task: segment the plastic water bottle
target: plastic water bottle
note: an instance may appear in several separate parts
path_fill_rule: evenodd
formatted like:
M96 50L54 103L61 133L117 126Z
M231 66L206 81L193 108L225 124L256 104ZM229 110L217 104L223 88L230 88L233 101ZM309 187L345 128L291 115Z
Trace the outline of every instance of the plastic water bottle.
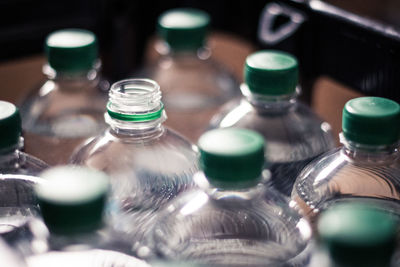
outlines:
M8 246L4 241L0 239L0 261L2 266L13 267L26 267L25 263L12 247Z
M309 224L287 206L286 198L272 188L267 188L261 183L264 160L264 141L262 136L255 132L245 129L231 128L213 130L205 133L200 138L198 144L201 155L200 163L202 171L195 174L194 179L201 189L191 191L179 197L165 208L160 214L156 225L153 230L153 236L148 245L154 247L157 252L168 259L180 261L186 261L213 266L300 266L308 260L308 241L311 234Z
M42 69L47 78L41 86L33 91L21 104L21 112L27 152L39 157L50 164L66 163L75 147L87 138L97 134L106 128L103 117L107 100L108 83L101 79L99 74L100 66L96 36L91 32L79 29L65 29L50 33L45 42L45 49L48 62Z
M88 168L72 166L62 166L49 169L40 175L46 182L39 184L35 187L35 192L39 201L46 228L31 227L35 236L35 242L31 242L31 249L30 254L25 251L26 260L29 266L90 266L94 267L133 266L150 266L128 254L130 250L130 244L121 234L114 232L107 222L103 220L103 212L106 202L106 197L109 190L109 178L102 172Z
M84 165L104 171L110 175L112 186L112 201L115 205L115 210L109 213L116 216L114 226L120 230L133 235L135 239L140 240L153 223L153 219L156 211L170 200L193 185L192 178L193 173L197 171L197 148L183 137L163 125L166 118L159 85L154 81L147 79L132 79L118 82L112 85L107 106L106 121L110 127L102 134L96 137L82 147L73 155L71 162L75 164Z
M12 174L35 175L39 173L49 166L42 161L32 156L21 151L24 145L24 140L21 136L22 129L21 128L21 117L18 109L14 104L4 101L0 101L0 174Z
M136 77L148 77L158 82L163 93L163 100L169 115L174 123L172 127L196 140L206 128L210 119L217 111L220 106L234 97L239 95L239 84L232 73L211 58L211 50L206 46L207 32L210 22L210 16L205 12L197 9L185 8L178 8L166 11L159 16L157 26L159 38L155 45L155 49L159 54L158 60L154 63L149 65L134 75Z
M296 207L306 216L313 221L318 213L333 203L340 201L346 201L350 199L364 199L374 203L380 203L389 211L399 214L400 186L399 142L400 126L400 108L399 104L388 99L376 97L360 97L349 101L344 105L342 120L342 131L340 139L343 146L327 153L311 162L302 172L296 181L292 194L292 205Z
M381 207L376 206L364 203L353 202L334 205L323 213L318 221L318 237L319 245L312 257L310 267L354 267L359 266L380 267L399 266L394 263L393 256L396 246L396 239L399 223L399 218L383 211Z
M267 166L272 172L272 179L268 183L289 197L296 177L305 165L316 157L334 147L330 125L319 118L308 107L297 100L299 92L298 81L298 64L296 58L289 54L277 51L257 51L247 57L244 69L244 77L245 83L240 86L243 95L242 99L228 103L222 109L211 121L210 128L240 127L257 131L265 138L267 145L265 155Z
M43 181L38 177L25 175L5 174L0 174L0 238L3 238L9 245L13 245L14 242L22 238L25 239L30 239L31 235L25 226L27 222L33 219L39 219L41 215L40 209L34 193L34 186Z
M8 242L15 238L15 236L24 235L19 229L31 218L35 218L41 215L33 190L34 185L42 180L35 176L49 166L46 163L32 156L21 151L23 147L23 139L21 136L21 120L18 108L11 103L4 101L0 101L0 236Z

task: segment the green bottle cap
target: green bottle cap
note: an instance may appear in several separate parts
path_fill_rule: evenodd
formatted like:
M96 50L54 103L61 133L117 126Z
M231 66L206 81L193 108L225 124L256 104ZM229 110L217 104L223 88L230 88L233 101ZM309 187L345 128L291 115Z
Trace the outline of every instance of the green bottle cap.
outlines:
M45 49L48 61L50 66L57 71L66 72L76 72L85 71L93 68L98 57L97 39L94 33L81 29L63 29L52 33L46 38L45 45Z
M243 188L253 186L258 183L263 169L264 159L264 140L262 136L256 132L244 129L234 128L212 130L207 132L200 137L198 143L200 151L200 165L207 178L212 185L226 189L233 188Z
M0 101L0 150L6 149L8 148L12 148L18 145L21 134L22 129L21 128L21 119L20 114L18 108L14 104L4 101Z
M298 81L298 66L297 59L290 54L278 51L268 50L261 50L250 55L246 58L244 70L244 79L251 92L264 95L283 95L292 94L295 92Z
M84 167L72 166L62 166L49 169L45 171L39 176L46 180L35 187L35 191L39 202L43 218L50 231L62 234L89 232L94 230L101 226L102 222L102 215L109 187L109 180L107 175L102 172Z
M158 19L158 35L174 50L196 50L204 45L210 20L209 15L203 11L197 9L187 8L178 8L176 9L168 10L160 15Z
M318 229L320 240L327 250L333 260L341 266L389 266L390 261L396 245L397 220L391 215L383 210L370 205L352 202L354 203L346 203L338 204L323 212L318 222Z
M344 136L347 140L362 144L371 145L389 145L395 143L399 140L400 132L400 108L399 104L391 100L379 97L361 97L350 100L346 103L343 110L342 121L342 127Z

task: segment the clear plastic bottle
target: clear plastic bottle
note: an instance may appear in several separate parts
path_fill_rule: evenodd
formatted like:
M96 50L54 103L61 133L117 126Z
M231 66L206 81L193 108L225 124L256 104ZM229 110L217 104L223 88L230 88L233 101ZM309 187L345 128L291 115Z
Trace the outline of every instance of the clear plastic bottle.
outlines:
M0 101L0 174L13 174L32 175L36 175L49 166L42 161L32 156L20 151L24 146L24 140L21 136L22 129L21 128L21 117L18 109L14 104L4 101Z
M267 188L261 183L264 160L264 144L263 137L257 133L246 129L231 128L213 130L205 133L200 138L198 143L201 155L200 163L202 171L195 174L194 179L200 188L179 197L162 211L153 230L153 236L148 245L154 247L157 252L168 259L191 262L213 266L300 266L308 260L308 241L312 232L307 222L289 208L283 195L271 188Z
M25 224L32 219L39 219L41 214L39 206L34 194L34 186L43 181L39 177L26 175L6 174L0 174L0 237L4 239L10 246L17 240L21 238L30 238L30 234L25 231Z
M272 172L272 179L268 183L289 197L296 177L305 165L316 157L334 147L334 142L329 124L324 122L313 113L311 109L297 100L299 92L298 81L298 64L296 58L289 54L277 51L264 50L253 53L247 57L244 69L244 77L245 83L240 86L243 95L242 99L233 101L225 105L221 110L211 121L210 128L240 127L254 130L263 135L268 145L265 151L267 166Z
M360 97L349 101L344 105L342 120L342 132L340 136L342 147L332 150L311 162L302 172L297 179L292 192L292 205L296 207L313 222L319 212L334 202L350 199L367 199L371 202L380 203L389 211L399 214L400 186L400 155L398 150L399 146L400 122L400 108L399 104L388 99L377 97Z
M209 121L221 105L240 94L238 81L228 70L211 58L211 51L206 45L207 30L210 23L210 16L202 10L187 8L178 8L164 12L159 16L157 26L159 38L155 45L155 49L160 55L156 62L147 66L142 70L135 74L135 77L148 77L158 82L163 93L163 101L170 117L171 127L186 135L195 141L207 127Z
M197 148L177 133L163 126L166 116L161 98L160 86L154 81L147 79L132 79L118 82L112 85L107 106L106 120L110 127L106 131L83 146L72 156L71 162L75 164L84 165L104 171L112 177L112 202L116 203L114 212L109 213L116 216L114 226L120 230L133 235L138 241L153 223L154 212L170 200L193 185L192 178L193 173L197 171Z
M396 239L399 223L399 218L383 211L381 207L376 206L364 203L353 202L351 203L342 203L334 205L321 214L318 224L318 247L313 254L309 267L357 267L361 266L372 267L382 267L397 266L394 262L394 254L396 246Z
M99 74L100 66L96 36L89 31L78 29L64 29L52 33L46 38L45 47L48 63L44 65L43 72L46 76L46 80L39 88L32 91L21 104L21 112L26 143L25 148L27 152L40 158L52 165L66 163L72 152L77 145L87 138L97 134L106 128L103 117L107 100L108 83L101 79Z
M130 243L119 233L114 232L107 222L103 220L103 212L106 202L106 197L109 190L109 180L107 175L102 172L88 168L73 166L63 166L50 169L40 175L46 182L39 184L35 187L35 192L39 201L44 221L47 227L30 226L34 236L34 242L29 243L30 250L25 249L23 253L29 266L90 266L95 267L132 266L149 267L146 263L130 255ZM23 248L22 243L27 240L22 240L18 248Z
M11 267L26 267L26 266L25 262L21 259L20 255L16 253L17 252L13 250L13 248L9 246L4 242L0 238L0 262L2 266Z
M40 213L39 207L34 195L33 188L35 184L39 183L41 179L35 176L49 166L44 162L30 155L20 151L23 146L23 139L21 136L21 120L18 108L11 103L4 101L0 101L0 236L4 238L7 242L14 238L15 231L25 223L29 218L38 217Z

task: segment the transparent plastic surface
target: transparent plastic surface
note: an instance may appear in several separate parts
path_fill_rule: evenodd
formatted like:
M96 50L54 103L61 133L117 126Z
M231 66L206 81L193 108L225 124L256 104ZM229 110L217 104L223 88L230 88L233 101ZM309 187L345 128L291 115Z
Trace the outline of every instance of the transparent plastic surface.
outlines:
M26 267L26 266L25 262L21 259L20 255L9 246L2 240L0 240L0 256L1 260L0 261L2 266L13 267Z
M159 219L153 231L153 238L150 242L150 246L154 246L157 252L168 259L198 263L210 266L303 266L308 260L308 243L311 233L309 226L299 215L289 209L285 198L272 189L266 189L262 184L248 189L235 191L225 191L209 187L203 174L199 172L195 176L196 183L203 184L202 188L209 188L202 190L194 190L175 200L160 214Z
M0 151L0 174L14 174L33 175L37 175L49 166L46 163L39 159L35 157L20 151L18 148L11 148L10 150L4 151ZM21 137L21 144L21 148L23 142Z
M208 49L202 48L197 51L181 52L169 51L169 48L160 41L156 44L156 48L161 54L157 61L134 74L135 77L147 77L157 81L160 85L163 96L163 102L170 118L167 124L179 132L189 137L195 141L206 128L211 117L216 113L220 106L240 94L239 88L239 84L233 75L226 69L210 58L211 53Z
M112 191L109 212L114 221L113 226L117 229L131 235L134 240L140 240L153 224L155 213L159 208L180 193L193 185L192 180L193 173L197 171L197 147L178 134L162 125L166 118L161 99L160 88L156 82L148 79L132 79L120 81L112 85L105 118L110 127L103 134L96 137L85 144L72 156L71 162L75 164L84 165L103 171L111 176L111 183Z
M270 97L250 94L246 86L242 84L241 88L245 96L240 100L236 100L226 104L217 115L212 118L209 129L217 128L234 127L246 128L257 131L264 136L266 141L265 156L268 163L266 167L272 171L272 180L266 182L289 197L295 180L300 172L311 160L334 147L334 142L329 124L323 121L314 114L310 108L296 100L296 95L274 97Z
M170 200L193 185L191 177L197 169L197 156L196 152L190 143L169 129L160 126L151 130L134 130L131 135L116 132L111 129L106 130L104 134L95 138L83 146L72 158L72 163L89 166L104 171L112 177L112 203L109 214L115 215L114 227L128 233L142 235L153 223L154 212Z
M40 218L40 211L38 203L35 197L33 187L38 183L42 182L41 178L26 175L0 174L0 236L11 245L16 239L26 238L30 235L29 231L25 231L23 227L31 218Z
M43 69L48 79L37 89L32 91L30 95L21 103L20 110L22 119L25 141L25 151L44 160L46 162L52 165L66 163L72 152L82 141L103 131L106 127L103 116L107 100L108 83L99 78L98 69L93 69L87 72L71 75L64 73L57 73L47 65Z
M295 183L292 194L292 206L300 210L302 214L308 217L311 221L315 221L319 213L333 203L339 201L350 201L353 199L368 201L378 204L383 207L388 212L400 215L400 167L398 145L386 147L376 147L356 146L356 144L348 143L341 135L341 140L344 146L329 152L316 159L307 166L301 173Z
M31 220L14 233L14 239L12 244L25 258L29 266L40 266L44 267L57 266L88 266L93 267L136 266L140 267L149 265L130 254L130 243L122 236L115 232L107 225L93 232L63 235L59 234L50 234L47 229L44 223L38 220ZM23 236L20 234L24 232L29 233Z
M44 254L32 256L26 259L29 267L51 267L55 266L60 267L68 267L72 266L79 267L151 267L147 263L132 256L117 252L113 251L97 249L94 249L86 251L52 252Z

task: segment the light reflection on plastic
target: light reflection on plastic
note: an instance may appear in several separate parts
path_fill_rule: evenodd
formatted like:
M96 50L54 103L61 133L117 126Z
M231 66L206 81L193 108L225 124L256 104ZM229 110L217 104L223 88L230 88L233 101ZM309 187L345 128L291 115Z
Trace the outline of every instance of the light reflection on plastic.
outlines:
M202 192L197 195L188 203L180 210L180 214L184 215L182 216L188 215L196 211L202 207L208 200L208 196L206 193Z
M324 121L321 125L321 130L325 132L327 132L331 131L331 127L329 123L325 122Z
M307 239L311 238L312 232L312 230L309 223L303 218L301 218L297 224L296 226L299 230L302 237L307 240Z
M39 95L43 97L44 96L51 92L51 91L55 89L55 83L52 81L47 81L41 88L39 92Z
M236 108L229 112L225 118L221 121L220 126L221 127L230 127L234 125L242 118L243 114L245 114L251 111L251 107L250 105L242 104Z
M332 163L327 166L319 173L314 182L314 185L317 185L318 183L326 178L327 178L328 175L342 163L342 159L341 157L337 157Z
M28 266L33 267L55 266L59 267L68 266L82 267L95 266L115 266L138 267L151 267L147 263L132 256L127 255L119 252L104 250L96 249L92 250L69 252L51 252L43 254L35 255L27 258Z

